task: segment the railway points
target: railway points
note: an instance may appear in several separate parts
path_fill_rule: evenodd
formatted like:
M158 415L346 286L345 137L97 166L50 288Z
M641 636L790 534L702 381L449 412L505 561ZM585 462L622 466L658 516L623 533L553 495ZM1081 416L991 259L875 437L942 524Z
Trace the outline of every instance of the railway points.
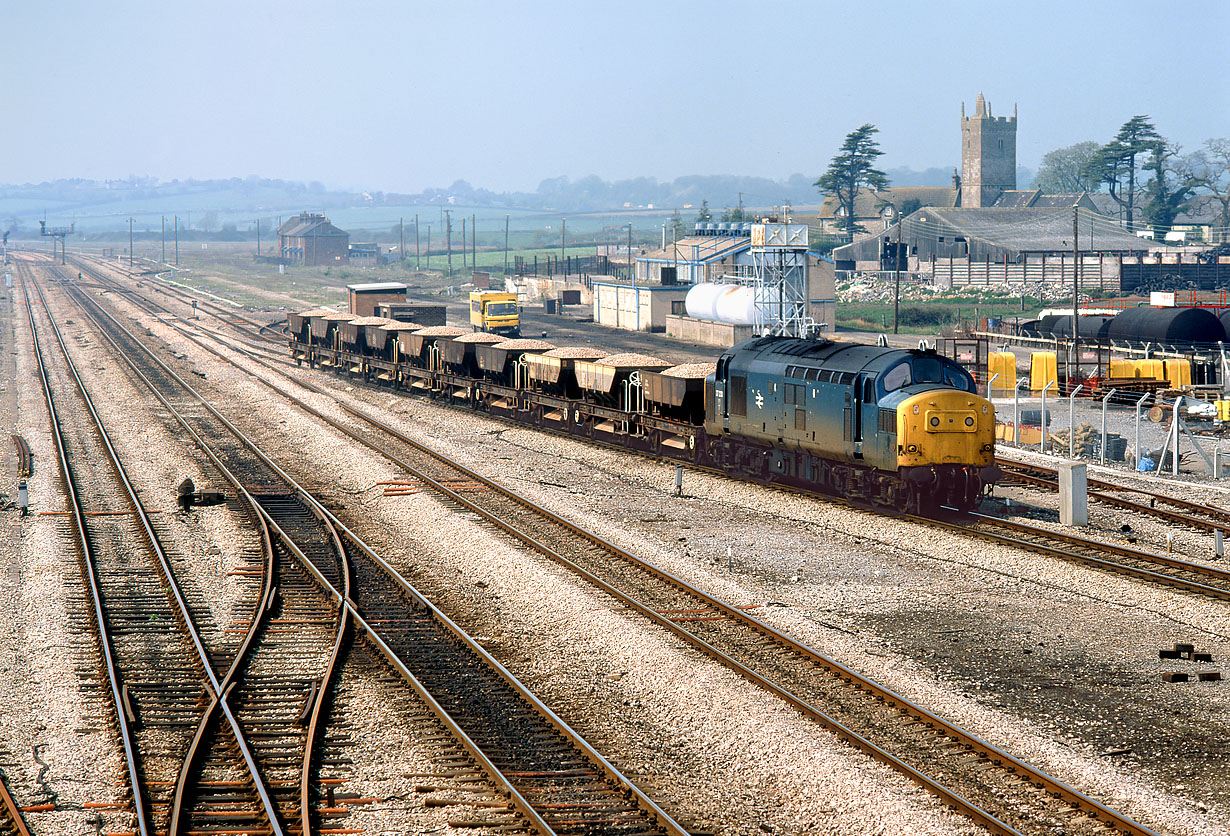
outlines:
M198 310L202 319L189 319L185 311L190 307L190 295L183 292L176 293L160 292L154 299L161 298L161 303L145 297L146 288L136 289L130 287L126 292L113 294L125 309L134 306L145 309L146 321L152 324L158 322L158 317L162 318L160 325L154 325L154 332L145 333L147 338L152 337L152 346L172 338L168 336L178 330L181 335L177 340L192 338L193 352L197 353L197 359L192 362L205 373L204 377L211 380L217 377L218 385L235 386L238 379L233 374L221 371L223 359L248 367L244 374L255 373L270 381L278 379L277 387L298 392L301 399L309 401L317 413L311 417L318 422L325 418L336 427L340 425L365 437L367 442L383 448L386 454L391 454L390 462L399 474L398 478L404 481L414 481L425 486L432 492L445 498L445 504L471 515L476 515L485 520L485 526L509 533L524 543L528 540L537 543L540 551L554 553L556 557L576 565L578 574L587 573L592 579L586 581L601 588L604 584L610 587L606 594L624 597L618 599L629 612L636 611L648 622L656 623L659 628L669 631L683 641L693 642L695 646L706 644L716 647L727 645L735 650L728 650L722 663L733 669L739 670L740 674L755 682L758 677L766 682L756 684L760 687L775 688L793 697L799 704L794 706L806 714L811 710L813 718L835 726L840 716L823 709L817 711L824 699L848 704L845 710L858 712L848 706L858 701L850 696L820 696L828 686L820 687L816 676L799 672L808 666L812 666L816 671L829 670L824 676L830 677L837 683L855 672L848 664L831 659L820 661L825 657L812 655L815 651L808 652L806 648L811 642L803 643L804 649L801 653L797 647L781 658L770 662L768 652L761 644L781 646L773 636L788 636L770 620L763 621L758 618L748 619L745 611L731 604L724 604L720 595L706 598L686 597L696 594L671 583L668 577L673 574L668 570L664 570L667 580L659 575L655 581L651 570L619 568L619 560L615 556L621 549L608 542L605 538L595 534L587 540L585 545L569 543L570 537L575 538L575 532L571 535L566 534L567 527L559 513L542 508L537 512L530 511L525 504L507 496L501 501L494 501L503 480L490 480L483 477L481 468L469 467L469 472L458 471L451 465L447 465L438 459L431 459L421 445L421 440L417 440L403 428L399 430L394 425L402 420L389 421L388 416L378 419L368 404L382 391L378 386L368 389L362 386L362 375L350 377L344 384L329 382L329 378L323 378L316 374L295 367L286 357L284 341L268 338L268 328L262 333L262 325L258 318L246 315L241 318L237 317L223 305L210 308L198 302ZM939 735L932 731L925 732L921 737L926 738L928 734L935 735L935 748L928 749L926 745L916 749L912 755L917 760L911 763L908 757L901 759L907 773L912 769L925 776L929 771L948 776L957 775L957 779L950 782L950 778L931 779L935 785L929 788L942 796L944 789L963 798L968 794L980 800L974 802L975 807L984 807L987 818L981 820L976 812L966 811L975 821L980 821L993 832L1048 832L1047 827L1067 827L1069 832L1111 832L1170 832L1171 828L1167 821L1154 819L1148 821L1148 825L1134 823L1129 820L1121 820L1118 825L1114 825L1114 803L1108 804L1092 800L1099 797L1100 790L1090 795L1075 789L1066 799L1056 799L1049 797L1055 792L1062 794L1069 791L1063 781L1048 785L1049 791L1045 790L1037 794L1041 805L1033 813L1023 797L1036 792L1030 785L1035 782L1028 780L1023 782L1019 781L1020 772L1016 772L1017 778L1009 777L1002 786L996 784L996 779L985 778L986 771L995 772L997 759L1002 763L1006 752L1000 747L991 745L976 734L961 736L961 729L956 729L957 736L953 736L951 727L946 727ZM890 744L895 737L903 738L915 734L904 730L921 722L924 727L930 722L933 726L939 718L935 712L926 709L920 704L903 695L891 692L876 691L871 683L864 682L854 693L865 693L871 704L881 706L880 710L889 712L886 716L901 714L902 731L896 732L889 731L891 725L882 717L876 720L874 711L847 723L857 729L874 729L876 733L886 735ZM1136 553L1134 559L1142 561L1138 574L1145 589L1160 584L1174 585L1165 579L1168 572L1176 574L1187 571L1183 560L1174 560L1168 564L1155 559L1160 556L1143 545L1134 549L1124 547L1122 551ZM312 707L319 704L315 695L327 686L318 683L329 681L306 673L299 678L300 683L307 683L304 688L294 693L299 696L293 701L295 712L290 712L291 702L289 698L291 691L287 691L288 698L284 703L287 713L295 713L297 717L303 712L312 713ZM334 592L324 591L324 600L332 600L334 609L346 610L349 606L357 613L367 606L359 598L356 591L347 595L338 576L333 583ZM299 580L287 580L287 576L278 575L282 582L270 582L269 586L290 590L300 587L304 588L327 589L329 584L321 584L321 578L329 580L325 571L319 567L323 564L307 562L317 566L318 577L308 569L307 573L311 580L305 576ZM370 563L364 564L370 568L362 570L359 586L371 590L378 599L391 594L408 595L404 587L399 593L395 588L385 592L376 592L386 575L370 567L375 565ZM1192 527L1208 534L1215 530L1219 521L1213 508L1213 513L1200 514L1193 508L1184 509L1172 504L1173 514L1189 515L1192 520L1203 520L1203 523L1193 523ZM342 527L338 535L341 545L341 552L349 554L350 558L361 557L365 551L360 538L348 539L341 531L348 528L349 523L341 525L339 517L334 517ZM980 528L992 526L991 522L983 520L972 521L964 520L958 525L965 530L958 536L983 538ZM1053 559L1061 552L1066 552L1062 559L1069 560L1073 551L1087 550L1104 553L1108 550L1090 546L1076 546L1072 540L1065 545L1049 546L1054 549ZM106 330L104 311L100 308L95 309L98 299L88 303L84 298L80 301L94 309L95 319L89 320L91 329L98 331ZM216 446L215 454L220 461L229 461L228 456L234 455L234 451L213 438L205 446ZM339 508L338 495L334 494L329 498L321 500L320 513L337 514ZM962 773L982 774L987 782L982 790L972 789L960 782L971 780L967 774L962 778ZM1215 590L1217 584L1207 575L1200 575L1204 580L1196 579L1190 589L1200 594L1201 601L1206 592L1199 588L1199 584L1210 581L1205 585ZM266 491L257 490L251 497L258 506L262 502L261 498L274 503L276 494L266 486ZM275 615L276 623L270 621L266 631L294 629L291 623ZM427 395L434 411L442 401L430 390L416 392L412 389L410 403L414 402L414 395ZM292 549L277 536L273 535L274 551L282 550L284 558L292 557ZM288 608L298 607L288 599L282 600L280 591L269 598L284 609L276 611L281 614ZM998 543L1007 544L1008 538L1025 539L1024 531L1016 531L1009 534L1001 534ZM302 526L320 526L319 518L311 513L302 518ZM749 629L745 626L738 628L738 624L749 625L753 635L763 637L759 639L740 638L739 630ZM1012 548L1029 548L1039 555L1045 550L1037 544L1028 547L1017 541ZM1091 499L1096 505L1099 501L1095 494L1103 489L1095 484L1096 480L1091 480ZM72 292L66 285L56 284L54 288L56 294L67 294ZM236 481L239 486L252 487L252 480L237 476ZM202 422L201 416L184 414L185 419L191 424ZM278 527L271 513L268 517L258 512L258 517L268 525L271 521ZM164 413L174 408L179 411L178 405L164 403L161 408ZM353 395L342 393L345 386L355 387L357 393ZM295 616L293 620L300 618L310 622L320 616ZM833 694L841 694L841 688L848 686L833 684ZM298 382L293 383L280 377L282 373L288 374ZM1122 506L1121 510L1144 514L1141 510ZM858 735L868 743L873 743L873 735ZM1167 521L1174 524L1180 524L1180 517L1173 517ZM333 365L339 371L345 370L345 364L339 363ZM1164 504L1160 499L1154 498L1151 504L1159 506ZM1084 810L1075 816L1064 810ZM951 766L944 766L946 757L952 757ZM1048 804L1055 805L1051 812L1043 812ZM283 496L295 492L282 487ZM553 523L548 523L552 514L560 520ZM163 371L161 380L165 383L170 380ZM894 706L905 707L904 711L898 712L893 710ZM1006 809L995 809L995 802L1004 805ZM147 372L153 382L158 376L152 372ZM286 774L278 780L285 782L291 780ZM1140 504L1147 506L1151 501L1146 497ZM891 746L881 747L884 752L892 752ZM136 355L135 341L129 354ZM106 282L102 277L97 277L100 286ZM145 285L152 286L153 282L143 278ZM301 390L296 388L301 383L309 384ZM386 642L389 650L395 650L392 643ZM925 769L917 769L916 763L924 764ZM854 515L867 513L862 511L850 511ZM1044 479L1047 477L1034 473L1035 478ZM346 752L344 748L334 751L339 754ZM388 497L389 501L398 501L398 497ZM299 524L288 523L288 527L292 528ZM194 407L193 412L200 412L200 407ZM1172 682L1167 687L1180 687ZM283 803L279 807L285 808L291 805ZM175 352L183 353L185 349L179 348ZM1015 478L1016 473L1009 473L1010 478ZM374 622L369 621L368 626L375 627ZM480 806L472 809L478 810L487 809ZM380 423L387 425L387 429L381 428ZM1106 567L1106 571L1120 571ZM145 329L144 325L133 334ZM390 664L386 658L382 665ZM164 305L161 310L154 305ZM657 584L663 585L655 592ZM323 790L319 797L324 800ZM902 519L903 525L910 521ZM699 614L691 612L681 612L696 610ZM209 356L212 360L200 359ZM358 394L369 391L373 394ZM257 361L268 365L260 366ZM121 339L114 336L119 344ZM1206 594L1216 595L1215 591ZM276 684L272 691L278 690ZM1002 463L1001 468L1008 470ZM1054 538L1047 542L1054 543ZM650 575L642 575L648 571ZM1180 828L1177 832L1185 832Z

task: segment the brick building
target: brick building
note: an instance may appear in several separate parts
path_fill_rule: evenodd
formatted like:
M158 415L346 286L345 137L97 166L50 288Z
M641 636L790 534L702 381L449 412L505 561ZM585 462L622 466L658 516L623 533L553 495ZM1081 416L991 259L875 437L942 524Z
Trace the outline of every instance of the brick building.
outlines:
M349 254L349 234L333 225L323 214L303 212L282 224L278 230L280 256L289 263L304 266L323 266L347 262Z

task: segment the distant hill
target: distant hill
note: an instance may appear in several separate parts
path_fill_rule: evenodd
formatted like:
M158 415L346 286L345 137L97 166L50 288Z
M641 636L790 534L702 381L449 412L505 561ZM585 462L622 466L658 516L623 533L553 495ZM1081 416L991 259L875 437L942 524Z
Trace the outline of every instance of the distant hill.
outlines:
M169 228L177 215L181 231L215 237L247 238L259 218L263 234L271 235L278 219L307 209L337 213L385 208L395 221L400 207L413 213L419 207L461 206L535 212L618 212L630 209L679 210L685 220L691 221L704 200L717 220L725 208L738 206L763 208L788 204L798 209L819 204L822 198L814 185L816 175L795 174L784 180L732 175L687 175L663 182L649 176L609 182L593 175L574 180L566 176L544 179L534 192L494 192L458 179L446 187L429 188L415 194L330 190L317 181L309 183L254 177L207 180L165 180L135 176L120 180L63 179L36 184L0 185L0 228L16 238L38 236L38 221L44 218L54 227L75 222L82 237L127 229L130 217L138 229L157 232L165 215ZM943 186L951 184L952 170L895 168L886 172L893 186ZM1034 172L1021 168L1018 175L1018 189L1031 184Z

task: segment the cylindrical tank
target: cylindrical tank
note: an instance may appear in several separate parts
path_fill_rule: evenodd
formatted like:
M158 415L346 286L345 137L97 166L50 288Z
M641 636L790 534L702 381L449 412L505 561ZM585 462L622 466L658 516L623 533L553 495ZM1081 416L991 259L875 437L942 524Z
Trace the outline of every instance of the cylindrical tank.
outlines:
M1212 344L1226 340L1226 330L1221 320L1207 309L1199 308L1164 308L1138 307L1128 309L1117 315L1106 327L1106 338L1121 342L1176 344Z
M685 299L685 307L687 315L692 318L710 321L717 320L716 305L718 297L732 286L709 283L703 283L693 286L689 291Z
M1079 336L1083 339L1101 339L1105 338L1107 326L1114 317L1103 315L1081 315L1079 321ZM1050 332L1057 337L1068 337L1072 336L1071 315L1058 315L1044 318L1044 322L1051 319Z
M1229 338L1230 336L1230 308L1220 310L1218 316Z
M718 297L716 303L716 320L720 322L737 325L752 325L755 320L755 300L753 291L750 287L742 286L733 286L729 290Z
M1064 327L1071 316L1058 315L1053 314L1042 317L1039 321L1036 329L1039 335L1043 338L1064 336L1065 332ZM1070 334L1070 325L1067 330Z

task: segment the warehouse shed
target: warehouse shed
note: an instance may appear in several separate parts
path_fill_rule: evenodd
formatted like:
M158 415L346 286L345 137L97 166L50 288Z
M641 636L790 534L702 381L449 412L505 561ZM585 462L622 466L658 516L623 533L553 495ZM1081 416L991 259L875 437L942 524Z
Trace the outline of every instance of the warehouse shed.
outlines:
M394 282L379 282L346 285L349 295L349 312L360 317L369 317L377 314L377 306L383 304L406 303L408 286L404 283Z
M861 262L880 262L884 243L900 241L908 250L908 256L921 262L933 259L965 259L995 263L1018 262L1032 256L1072 254L1073 212L1071 207L1039 208L949 208L927 207L917 211L882 233L838 248L833 253L839 268ZM1103 222L1091 227L1087 215L1082 215L1080 249L1084 253L1135 255L1147 253L1152 244L1127 232L1113 229Z

